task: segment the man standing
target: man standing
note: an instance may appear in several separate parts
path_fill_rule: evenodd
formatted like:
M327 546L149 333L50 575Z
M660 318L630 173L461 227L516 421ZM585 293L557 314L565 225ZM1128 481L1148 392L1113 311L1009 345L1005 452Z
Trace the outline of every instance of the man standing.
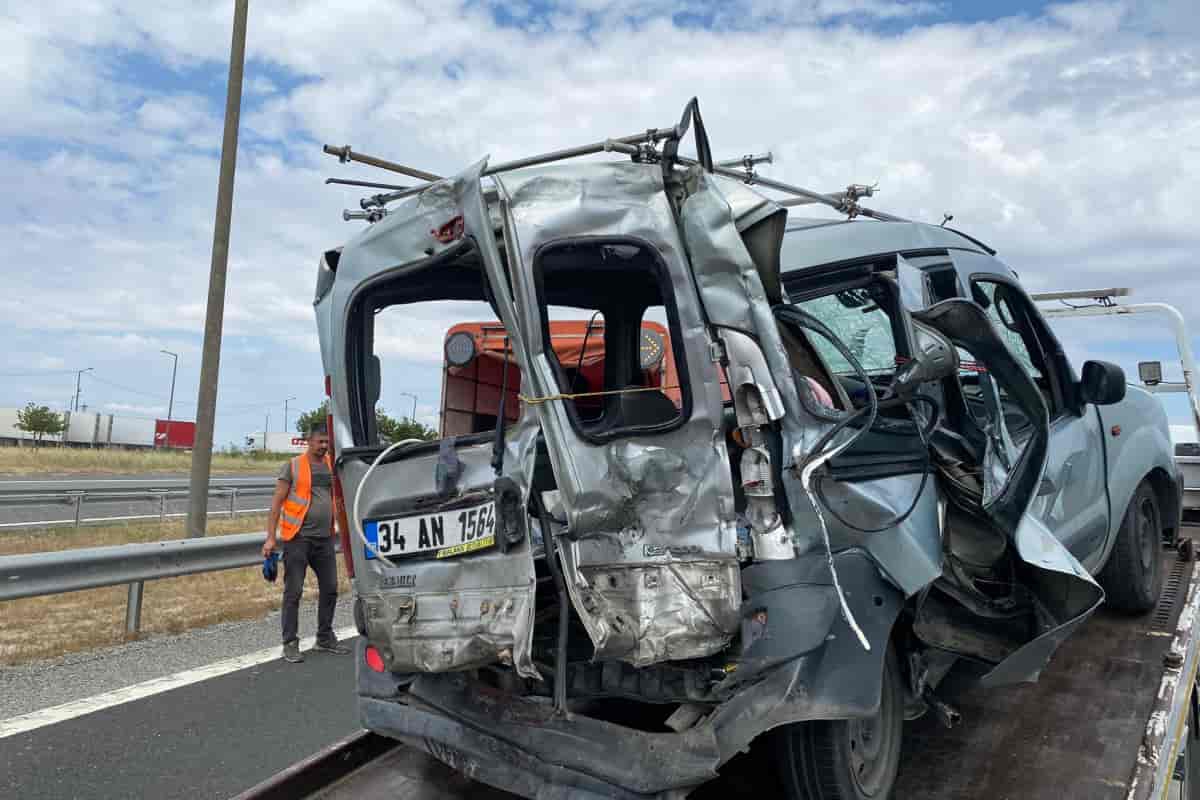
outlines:
M281 617L284 660L294 664L305 659L299 649L298 614L307 567L311 566L317 577L319 590L317 635L314 650L339 655L347 654L350 650L338 642L332 628L337 599L338 574L334 541L334 518L332 496L332 467L328 454L329 438L325 422L311 425L306 452L291 459L280 469L270 512L267 535L262 551L265 558L277 547L276 530L283 542L284 585Z

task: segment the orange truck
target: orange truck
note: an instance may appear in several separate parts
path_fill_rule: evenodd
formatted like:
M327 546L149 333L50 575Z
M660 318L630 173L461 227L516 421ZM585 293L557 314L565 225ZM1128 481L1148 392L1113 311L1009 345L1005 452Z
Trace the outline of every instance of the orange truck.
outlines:
M463 322L448 329L445 340L440 434L443 438L493 430L496 426L505 368L508 373L505 415L511 423L521 414L520 388L521 374L515 360L508 352L509 345L501 323ZM571 381L574 394L604 391L604 324L602 320L561 320L550 322L550 335L556 357ZM640 357L644 387L659 387L678 407L681 402L677 374L666 328L657 322L643 321ZM577 406L582 413L602 407L602 397L577 398Z

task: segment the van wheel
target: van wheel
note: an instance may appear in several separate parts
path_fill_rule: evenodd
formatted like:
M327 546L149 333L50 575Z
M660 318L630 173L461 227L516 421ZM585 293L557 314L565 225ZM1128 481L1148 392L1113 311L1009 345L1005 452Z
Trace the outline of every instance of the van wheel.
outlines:
M1149 483L1143 482L1138 487L1125 513L1114 547L1106 564L1097 579L1105 591L1107 604L1116 609L1139 612L1148 611L1156 605L1161 590L1162 574L1160 554L1162 537L1161 519L1155 494Z
M884 664L880 710L876 716L863 719L803 722L782 726L773 732L779 760L784 793L789 800L885 800L890 796L899 765L904 712L902 680L894 654L890 648Z

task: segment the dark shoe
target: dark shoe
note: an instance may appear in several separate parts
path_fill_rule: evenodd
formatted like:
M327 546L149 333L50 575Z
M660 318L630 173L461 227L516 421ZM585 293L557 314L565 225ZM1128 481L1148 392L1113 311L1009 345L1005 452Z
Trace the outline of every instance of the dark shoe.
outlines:
M293 641L283 644L283 659L288 662L293 663L302 663L305 659L300 650L298 641Z
M317 652L322 652L337 655L346 655L350 653L350 649L335 640L329 643L316 642L311 650Z

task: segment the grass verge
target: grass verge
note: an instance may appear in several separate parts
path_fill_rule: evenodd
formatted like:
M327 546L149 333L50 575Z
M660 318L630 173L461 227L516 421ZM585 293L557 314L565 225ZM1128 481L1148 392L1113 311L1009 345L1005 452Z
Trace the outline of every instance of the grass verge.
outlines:
M119 586L0 603L0 666L9 666L124 642L124 621L127 587ZM267 584L257 566L148 582L144 586L141 635L172 634L221 622L260 618L281 606L282 581ZM183 523L86 528L68 533L56 529L0 535L0 555L7 555L180 538ZM265 518L248 516L233 520L215 520L208 523L211 535L265 529ZM317 597L317 584L310 571L305 587L305 600ZM347 595L351 589L339 556L339 591ZM311 626L307 611L301 622Z
M123 474L189 472L191 462L191 453L176 451L96 449L50 446L38 447L23 446L19 447L0 447L0 474L21 475L52 474L81 474L100 473ZM257 452L243 455L214 454L211 468L213 472L273 473L289 456L285 454Z

